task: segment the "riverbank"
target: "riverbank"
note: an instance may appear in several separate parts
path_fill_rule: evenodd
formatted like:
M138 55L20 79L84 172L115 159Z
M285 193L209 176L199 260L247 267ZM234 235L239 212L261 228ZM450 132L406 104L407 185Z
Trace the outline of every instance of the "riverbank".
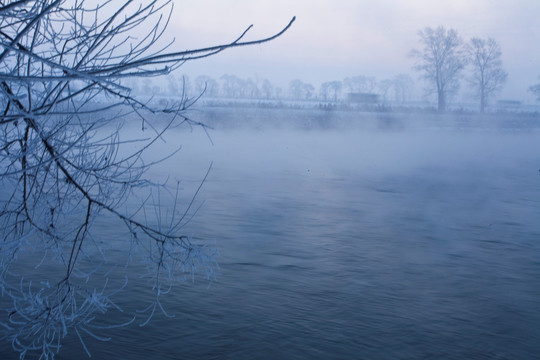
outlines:
M255 129L289 128L296 129L340 129L353 128L370 130L399 131L410 129L432 128L465 130L484 129L496 131L535 131L540 130L540 114L494 113L485 114L469 113L446 113L442 114L426 112L422 113L401 111L384 112L380 111L368 111L345 109L294 108L261 107L247 106L211 106L199 105L190 110L188 116L192 119L218 129L244 128Z

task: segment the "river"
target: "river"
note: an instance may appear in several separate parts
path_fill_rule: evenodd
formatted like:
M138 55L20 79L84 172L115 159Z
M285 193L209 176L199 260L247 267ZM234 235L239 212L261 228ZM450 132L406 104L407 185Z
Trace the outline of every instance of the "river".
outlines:
M399 129L259 129L253 130L219 129L211 133L213 146L201 132L175 134L183 146L176 166L157 166L154 176L184 179L184 192L192 194L212 161L211 171L196 201L201 208L185 229L189 234L215 242L220 254L220 274L210 286L203 280L181 284L163 298L164 307L176 316L170 320L158 312L150 324L103 331L112 341L86 340L94 359L535 359L540 351L540 131L511 129L439 127ZM148 288L133 286L124 291L117 302L126 309L142 308L151 295ZM72 359L86 357L76 337L69 337L57 358ZM1 344L2 359L16 358L7 344Z

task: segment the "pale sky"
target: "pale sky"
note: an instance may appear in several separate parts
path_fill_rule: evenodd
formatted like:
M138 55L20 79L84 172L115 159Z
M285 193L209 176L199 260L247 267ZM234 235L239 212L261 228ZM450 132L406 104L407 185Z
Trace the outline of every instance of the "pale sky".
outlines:
M380 80L402 73L410 74L416 81L418 74L411 69L413 62L407 55L413 47L420 48L417 31L427 26L454 28L465 40L474 37L492 37L500 43L503 53L503 65L509 74L507 83L499 98L533 101L533 97L526 89L540 80L540 0L227 0L185 0L175 2L173 21L169 29L176 38L175 49L186 49L230 42L252 23L254 27L246 39L254 39L270 35L280 30L294 16L298 17L295 23L286 34L270 43L238 49L233 49L209 59L186 64L180 71L192 76L207 74L216 77L226 74L234 74L242 77L267 78L286 89L289 80L297 78L318 85L324 81L337 80L356 75L375 76ZM417 81L417 88L422 89L422 83Z

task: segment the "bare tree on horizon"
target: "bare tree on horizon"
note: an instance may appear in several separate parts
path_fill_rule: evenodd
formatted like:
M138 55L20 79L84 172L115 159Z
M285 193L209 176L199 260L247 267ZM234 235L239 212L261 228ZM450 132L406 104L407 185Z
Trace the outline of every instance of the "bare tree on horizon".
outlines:
M428 88L429 92L435 92L437 96L438 112L445 112L449 95L457 91L459 87L459 80L458 76L465 66L465 58L463 53L462 40L454 29L447 29L440 26L436 28L427 27L419 32L420 41L423 46L421 50L414 49L410 52L410 56L416 60L416 64L412 68L424 74L422 77L428 82Z
M484 113L487 102L490 97L501 90L507 78L508 74L502 67L502 62L501 58L502 54L501 47L494 39L490 38L486 40L478 38L473 38L466 44L465 49L468 56L468 60L472 67L472 76L468 79L476 91L476 95L480 101L480 112Z
M529 91L534 94L537 98L537 101L540 101L540 83L538 84L536 84L529 87L528 91ZM539 78L540 80L540 77Z
M312 84L303 82L303 80L295 79L289 82L289 96L296 100L308 100L312 98L314 94L315 89Z

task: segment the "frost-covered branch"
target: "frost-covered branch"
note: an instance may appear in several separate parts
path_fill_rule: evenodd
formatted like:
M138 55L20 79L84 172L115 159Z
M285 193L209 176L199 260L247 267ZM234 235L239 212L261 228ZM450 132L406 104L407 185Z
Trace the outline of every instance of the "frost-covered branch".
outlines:
M200 272L211 281L217 268L216 249L198 243L181 232L192 212L192 201L181 207L178 189L171 192L172 203L162 206L158 194L162 191L171 191L167 186L149 181L145 175L153 165L175 153L176 149L156 160L149 160L147 154L170 129L182 124L205 126L188 118L186 111L194 101L183 95L175 104L162 108L136 98L120 81L124 78L168 74L186 62L214 55L230 48L267 42L283 34L293 24L294 18L278 33L263 39L245 40L251 26L229 43L193 50L173 51L172 42L164 42L163 36L172 12L172 0L133 0L96 2L81 0L23 0L0 3L0 189L0 283L1 297L0 337L10 342L23 358L29 352L37 351L45 359L53 358L60 348L62 339L73 329L85 347L83 337L87 335L102 339L94 330L99 327L96 315L117 307L111 297L125 286L124 280L114 288L111 275L103 277L105 284L96 285L90 278L108 264L108 250L117 246L130 250L128 259L140 258L148 270L150 285L156 296L147 309L150 316L157 309L162 311L160 296L168 291L176 281ZM101 217L106 216L125 226L125 241L105 245L95 227ZM137 139L126 138L123 129L135 120L143 122L144 133ZM35 270L46 266L56 269L47 276ZM141 204L133 204L132 198L142 198ZM28 265L36 269L25 270Z

